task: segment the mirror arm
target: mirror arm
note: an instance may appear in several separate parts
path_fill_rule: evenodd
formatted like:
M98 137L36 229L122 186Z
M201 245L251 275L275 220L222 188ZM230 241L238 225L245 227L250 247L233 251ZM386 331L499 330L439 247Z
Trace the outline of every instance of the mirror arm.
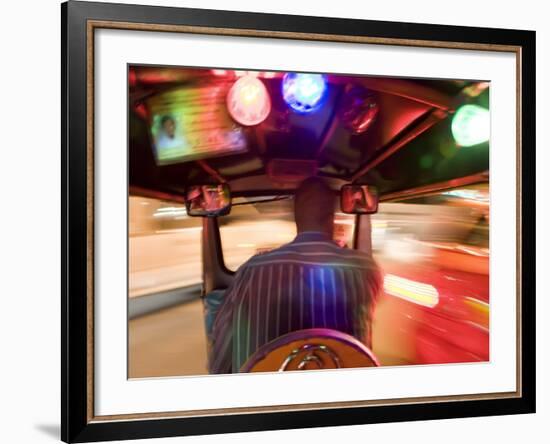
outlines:
M372 230L371 215L366 214L356 215L356 228L354 238L354 243L355 249L359 250L372 256Z
M223 258L220 232L217 218L204 217L202 221L201 249L202 255L203 294L203 296L217 289L225 289L231 284L232 278L232 274L225 266Z

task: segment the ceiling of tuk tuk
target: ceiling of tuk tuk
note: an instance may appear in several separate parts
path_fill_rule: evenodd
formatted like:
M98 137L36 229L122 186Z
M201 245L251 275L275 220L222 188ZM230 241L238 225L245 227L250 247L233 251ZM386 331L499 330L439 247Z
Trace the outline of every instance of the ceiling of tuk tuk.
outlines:
M462 104L472 103L489 108L489 90L487 82L462 80L437 80L335 75L326 75L327 89L322 106L310 113L296 113L288 106L281 94L282 73L259 74L269 94L271 109L266 119L255 126L243 126L231 119L225 105L225 96L240 75L238 71L152 66L130 66L129 73L129 193L154 196L156 192L166 197L181 197L187 185L225 181L231 186L234 195L260 194L294 188L297 184L295 176L312 172L327 178L335 188L346 181L378 185L382 197L433 184L454 184L463 177L468 179L459 185L488 181L489 142L461 148L455 143L451 130L452 116ZM170 100L180 100L189 110L184 118L205 137L220 129L204 122L207 108L212 110L214 94L219 98L216 109L240 137L241 148L216 154L216 150L170 162L163 162L155 151L153 125L159 120L157 108L171 106ZM349 100L349 93L358 87L376 102L377 115L365 131L356 135L344 122L343 113L355 103Z

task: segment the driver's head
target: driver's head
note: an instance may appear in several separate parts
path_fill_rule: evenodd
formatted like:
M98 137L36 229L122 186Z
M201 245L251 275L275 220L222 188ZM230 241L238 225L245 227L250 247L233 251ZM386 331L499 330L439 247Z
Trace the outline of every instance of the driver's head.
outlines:
M298 232L311 231L317 231L324 232L332 236L334 220L334 194L326 183L321 179L317 177L310 177L302 182L296 192L295 197L295 219Z

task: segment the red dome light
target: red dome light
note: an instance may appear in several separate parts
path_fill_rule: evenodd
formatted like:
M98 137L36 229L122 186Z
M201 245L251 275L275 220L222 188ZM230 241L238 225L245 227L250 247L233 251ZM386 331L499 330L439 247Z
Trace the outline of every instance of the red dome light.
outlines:
M379 106L373 93L369 91L356 86L347 86L341 103L339 112L339 116L344 126L354 134L357 135L363 133L370 128L377 117L379 110Z

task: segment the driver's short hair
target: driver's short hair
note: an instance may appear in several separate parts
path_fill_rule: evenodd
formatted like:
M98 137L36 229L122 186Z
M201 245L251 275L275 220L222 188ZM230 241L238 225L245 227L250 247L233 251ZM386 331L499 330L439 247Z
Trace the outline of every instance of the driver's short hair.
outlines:
M294 206L296 223L299 229L305 225L309 226L316 222L321 226L333 220L334 216L334 194L324 180L316 176L305 179L295 191Z

